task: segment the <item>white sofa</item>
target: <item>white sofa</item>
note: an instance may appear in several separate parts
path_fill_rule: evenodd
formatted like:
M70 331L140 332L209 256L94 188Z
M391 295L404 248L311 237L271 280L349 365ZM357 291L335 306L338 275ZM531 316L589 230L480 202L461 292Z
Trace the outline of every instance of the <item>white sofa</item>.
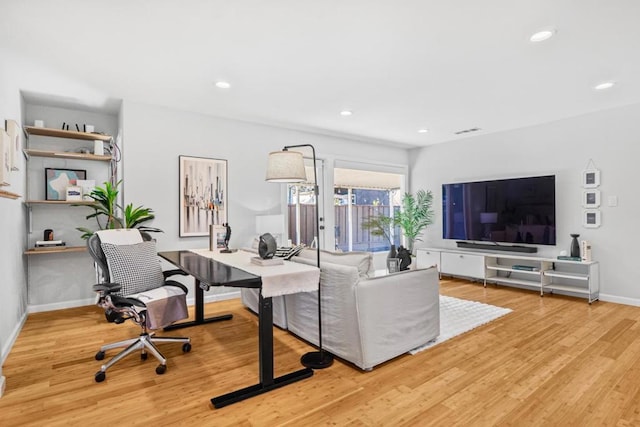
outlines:
M398 356L437 337L440 331L439 302L439 278L435 268L412 270L379 277L371 277L371 254L362 252L341 254L321 251L321 267L323 342L325 350L365 370ZM282 298L274 298L274 322L278 316L278 325L309 342L318 345L318 323L317 292L290 294ZM257 307L257 292L243 289L242 298L246 306L255 311ZM293 261L316 265L316 255L314 250L306 250L298 257L294 257Z

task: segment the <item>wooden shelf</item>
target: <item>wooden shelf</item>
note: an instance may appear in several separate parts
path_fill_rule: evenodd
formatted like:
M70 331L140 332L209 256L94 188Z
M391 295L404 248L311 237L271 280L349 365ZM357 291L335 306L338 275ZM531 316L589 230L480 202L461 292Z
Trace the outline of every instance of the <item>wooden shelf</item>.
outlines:
M92 205L96 203L93 201L77 201L55 200L27 200L25 203L28 205Z
M98 161L111 161L112 157L109 155L98 155L86 153L62 152L48 151L44 150L30 149L23 149L24 153L28 156L43 157L55 158L72 159L76 159Z
M0 197L12 199L16 199L21 197L21 195L7 191L3 190L0 190Z
M113 138L109 135L63 130L60 129L44 128L29 126L24 126L24 130L27 135L35 135L82 140L89 141L98 140L105 141L109 141Z
M25 255L39 255L57 253L62 253L83 252L88 249L84 246L77 246L75 247L68 247L52 249L39 250L33 249L29 249L24 252Z

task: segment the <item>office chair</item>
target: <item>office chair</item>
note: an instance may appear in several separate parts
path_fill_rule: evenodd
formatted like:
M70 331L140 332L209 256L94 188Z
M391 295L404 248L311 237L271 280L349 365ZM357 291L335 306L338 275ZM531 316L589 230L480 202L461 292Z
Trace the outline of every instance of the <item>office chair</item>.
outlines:
M148 329L159 329L177 321L188 317L186 302L187 287L178 282L166 279L176 274L188 275L180 270L162 271L155 247L155 243L146 233L142 233L136 229L99 230L87 240L88 250L95 262L97 281L93 288L98 294L98 305L104 309L107 321L118 324L131 320L142 328L139 337L104 345L95 355L95 360L103 360L106 351L116 348L126 347L103 366L95 375L95 382L102 382L106 377L106 370L126 356L141 349L141 360L147 360L147 351L154 355L160 363L156 368L156 374L163 374L166 370L166 359L156 347L155 343L174 342L183 343L182 350L188 353L191 349L190 338L176 337L157 337Z

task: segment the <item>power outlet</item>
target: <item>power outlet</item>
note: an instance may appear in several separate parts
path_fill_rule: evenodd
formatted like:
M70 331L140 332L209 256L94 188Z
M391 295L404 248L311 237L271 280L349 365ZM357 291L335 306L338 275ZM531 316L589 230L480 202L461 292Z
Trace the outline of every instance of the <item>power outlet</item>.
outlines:
M611 207L617 207L618 205L618 197L616 196L609 196L608 199L608 206Z

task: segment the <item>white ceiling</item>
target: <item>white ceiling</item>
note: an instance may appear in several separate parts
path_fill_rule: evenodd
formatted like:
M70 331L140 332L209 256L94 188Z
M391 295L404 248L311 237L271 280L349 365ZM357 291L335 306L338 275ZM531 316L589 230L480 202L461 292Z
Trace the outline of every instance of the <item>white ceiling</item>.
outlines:
M614 107L640 102L640 1L636 0L397 0L393 1L371 0L106 0L100 1L0 0L0 46L42 64L107 96L236 119L385 143L420 146L527 126ZM550 27L558 31L556 36L536 45L527 40L533 32ZM616 80L616 87L606 91L595 91L592 86L606 80ZM227 80L233 87L224 91L213 86L217 80ZM477 127L479 132L457 136L456 131ZM345 108L355 112L346 118L338 113ZM428 134L418 134L419 128L429 128Z

